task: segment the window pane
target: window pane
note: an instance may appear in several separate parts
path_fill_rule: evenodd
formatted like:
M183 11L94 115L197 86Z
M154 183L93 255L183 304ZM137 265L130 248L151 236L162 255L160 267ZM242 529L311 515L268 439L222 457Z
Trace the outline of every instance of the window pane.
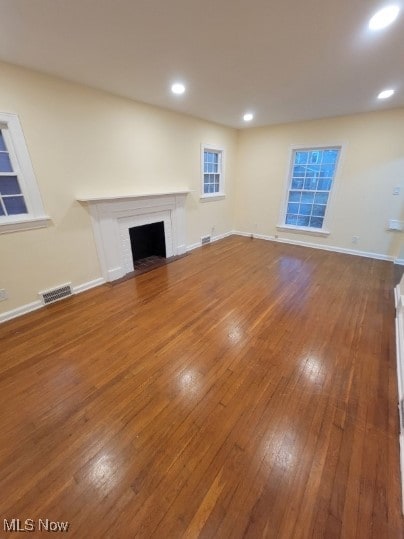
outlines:
M335 164L325 164L327 165L322 165L320 173L320 177L323 178L331 178L334 176L335 170Z
M303 215L310 215L312 211L312 204L300 204L300 209L299 213Z
M293 176L294 178L303 177L305 176L306 167L298 165L293 167Z
M7 151L7 148L6 148L4 140L2 131L0 131L0 151Z
M327 149L329 150L324 150L323 161L323 163L336 163L338 156L339 150L335 149Z
M0 172L13 172L12 166L10 161L8 153L0 153Z
M214 153L213 156L213 162L216 164L218 164L219 160L219 155L218 153Z
M307 167L306 172L306 178L318 178L319 176L320 170L320 166L318 165L311 165Z
M298 216L297 221L297 226L309 226L310 217L306 216Z
M317 186L317 180L314 178L306 178L304 181L304 189L309 190L315 190Z
M298 216L294 215L287 214L286 217L286 224L292 225L296 225L297 223L297 217Z
M317 204L327 204L328 198L328 193L316 193L315 196L314 202Z
M301 202L304 203L313 203L314 201L314 199L315 193L311 192L302 192Z
M319 179L317 183L317 188L318 190L322 190L329 191L331 188L332 179Z
M11 215L23 214L28 213L23 196L14 196L10 197L6 197L2 199L5 205L7 213Z
M324 217L325 213L326 206L324 205L314 205L313 208L313 213L312 211L313 216L319 216Z
M290 191L289 196L289 202L300 202L300 200L302 192L300 191Z
M320 164L322 160L322 156L323 152L321 150L311 151L309 157L309 163L318 164Z
M321 217L311 217L310 220L310 226L314 228L322 228L323 224L323 218Z
M293 178L292 183L292 189L302 189L304 185L304 182L303 178Z
M295 164L303 164L307 163L308 159L308 152L306 151L297 151L295 154Z
M0 194L5 195L18 194L22 193L16 176L5 176L1 177L0 175Z
M299 213L299 204L297 203L289 203L287 209L287 211L288 213L297 214Z

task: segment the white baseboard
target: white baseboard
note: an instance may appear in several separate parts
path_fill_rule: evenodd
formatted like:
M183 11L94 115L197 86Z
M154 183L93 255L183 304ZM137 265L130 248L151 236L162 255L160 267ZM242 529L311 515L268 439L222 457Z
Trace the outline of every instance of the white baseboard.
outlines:
M15 318L34 311L44 307L42 301L38 300L33 302L0 314L0 323L2 323ZM73 293L76 294L89 290L93 288L101 285L105 283L105 280L102 278L98 278L91 281L73 287Z
M394 263L397 265L404 265L404 259L396 258L395 257Z
M234 231L230 231L225 233L214 236L211 237L211 242L209 243L212 243L225 238L229 236L234 234ZM200 240L199 242L192 244L188 245L186 249L188 251L190 251L197 248L202 246L202 244Z
M297 240L295 240L266 235L256 234L240 231L233 231L233 234L247 237L251 237L264 240L301 246L334 252L359 256L375 259L389 261L395 261L394 257L377 253L362 251L334 246L324 245Z
M43 303L39 300L24 305L3 313L0 313L0 323L2 323L12 319L34 311L39 309L39 308L43 307Z
M106 282L104 278L101 277L77 286L74 286L73 289L74 294L77 294L91 289L106 283L104 282Z

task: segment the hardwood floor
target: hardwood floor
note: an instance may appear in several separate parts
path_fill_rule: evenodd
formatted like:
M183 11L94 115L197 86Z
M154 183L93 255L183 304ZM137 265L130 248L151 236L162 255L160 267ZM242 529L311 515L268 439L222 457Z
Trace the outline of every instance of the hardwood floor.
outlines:
M75 538L317 538L403 538L399 474L398 423L394 334L393 267L391 263L271 242L233 237L199 249L175 262L119 284L102 286L0 326L0 537L14 537L20 534L2 532L3 519L46 519L71 522L68 535Z

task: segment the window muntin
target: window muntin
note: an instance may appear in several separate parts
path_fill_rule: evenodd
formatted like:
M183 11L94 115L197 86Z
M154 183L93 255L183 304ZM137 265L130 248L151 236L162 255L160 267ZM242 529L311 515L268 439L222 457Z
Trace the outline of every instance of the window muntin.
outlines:
M201 189L202 193L202 197L206 198L224 195L224 171L223 173L224 163L223 150L212 146L202 145L201 150L201 161L202 183Z
M333 185L340 152L340 147L315 148L314 149L294 150L292 158L288 196L285 217L285 225L301 228L323 229L325 217L331 189Z
M24 196L22 192L18 176L12 163L12 158L6 144L5 137L5 129L0 129L0 216L10 216L27 214L28 212Z

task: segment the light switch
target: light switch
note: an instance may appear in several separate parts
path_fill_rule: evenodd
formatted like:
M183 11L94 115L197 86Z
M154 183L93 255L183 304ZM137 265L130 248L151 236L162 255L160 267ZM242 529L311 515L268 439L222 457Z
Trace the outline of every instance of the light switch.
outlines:
M400 186L396 186L393 190L393 195L399 195L400 193Z

